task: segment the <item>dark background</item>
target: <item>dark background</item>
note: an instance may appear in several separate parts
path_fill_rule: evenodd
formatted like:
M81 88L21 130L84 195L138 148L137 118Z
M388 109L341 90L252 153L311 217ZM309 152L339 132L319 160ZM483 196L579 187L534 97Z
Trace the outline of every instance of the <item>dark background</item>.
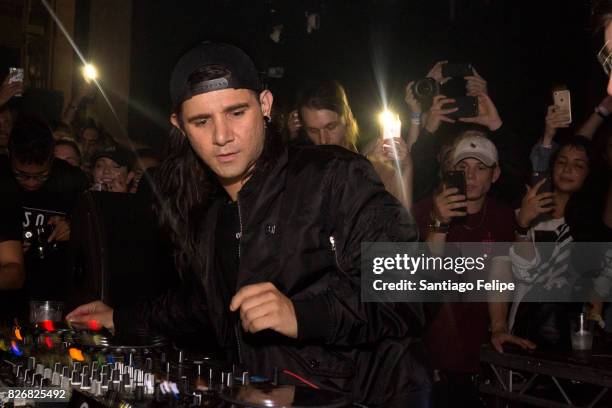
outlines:
M604 95L606 78L594 58L602 38L592 36L588 27L590 2L584 0L562 1L461 0L367 0L307 1L289 0L274 2L269 0L171 1L133 0L133 19L129 128L130 134L143 135L156 146L162 142L167 130L166 119L170 110L167 85L171 68L181 53L199 41L210 39L231 42L246 49L262 70L275 63L285 66L285 77L281 83L271 84L279 102L289 108L296 87L308 76L322 76L338 79L344 84L365 138L372 137L375 114L380 110L382 92L397 111L405 111L402 99L406 81L424 76L436 60L470 61L489 84L489 91L504 120L510 124L527 147L542 133L545 110L551 99L551 86L566 83L572 94L574 122L579 124ZM320 12L320 31L306 36L304 13L307 9ZM284 23L283 45L273 46L266 40L272 25L278 22Z

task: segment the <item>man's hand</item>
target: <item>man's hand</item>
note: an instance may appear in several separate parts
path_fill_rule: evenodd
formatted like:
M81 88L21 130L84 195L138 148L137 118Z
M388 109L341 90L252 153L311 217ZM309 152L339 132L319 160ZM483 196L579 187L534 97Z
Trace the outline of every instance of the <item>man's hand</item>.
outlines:
M473 67L473 75L463 78L467 81L466 85L467 95L470 96L476 96L480 94L488 94L487 81L482 77L478 73Z
M569 119L570 119L568 110L560 108L554 105L550 105L547 110L547 114L545 120L545 126L544 139L550 142L553 138L559 128L566 128L570 126Z
M434 202L433 209L435 218L439 221L445 223L450 223L453 217L459 217L467 215L467 196L457 193L460 191L455 187L447 189L444 185L442 191L434 197Z
M412 113L422 113L422 109L421 104L415 97L413 89L414 81L408 83L405 89L405 97L404 99L409 108Z
M434 79L437 83L443 84L449 80L452 78L447 78L443 77L442 72L442 66L447 63L449 62L447 61L439 61L432 67L426 76L426 77Z
M54 229L48 238L48 242L59 241L57 242L69 241L70 237L70 223L65 217L59 216L54 216L49 218L48 224L54 225Z
M531 224L539 215L552 212L554 211L554 193L550 192L545 192L538 194L538 190L546 181L546 177L532 187L527 186L527 192L522 200L521 207L517 216L517 222L520 227L525 228L529 228Z
M469 118L459 118L459 121L467 123L472 123L479 124L486 127L491 131L495 131L501 127L503 123L493 102L489 96L484 93L477 93L478 103L478 109L479 111L478 116Z
M445 116L458 110L458 107L445 109L443 106L449 103L453 103L456 101L453 99L447 98L443 95L438 95L433 98L433 102L425 123L425 128L431 133L435 133L438 129L441 123L442 122L455 123L455 120Z
M75 309L66 316L66 321L77 328L97 330L102 327L114 331L113 314L113 309L105 304L101 301L94 301L80 306Z
M240 317L243 329L248 332L255 333L267 329L271 329L288 337L293 338L297 338L298 330L297 319L292 301L282 293L270 282L261 283L244 286L235 294L230 303L230 311L240 311Z
M504 353L503 346L504 344L508 343L516 345L526 350L533 350L537 347L536 344L526 339L507 333L507 331L494 331L491 336L491 342L494 348L500 353Z
M6 103L14 96L19 93L23 92L23 82L19 81L20 82L14 82L10 84L8 83L10 75L7 76L4 81L0 87L0 107Z

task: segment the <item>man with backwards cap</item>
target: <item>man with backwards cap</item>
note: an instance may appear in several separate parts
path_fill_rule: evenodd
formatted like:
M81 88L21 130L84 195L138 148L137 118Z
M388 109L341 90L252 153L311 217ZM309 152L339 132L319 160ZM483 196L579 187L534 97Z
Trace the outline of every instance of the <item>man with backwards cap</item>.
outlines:
M203 330L212 332L220 345L226 348L232 361L243 365L252 373L272 378L275 367L281 370L280 383L301 384L297 379L283 373L285 369L324 389L340 391L369 406L427 407L430 387L429 377L420 360L420 342L412 336L420 334L422 323L413 304L360 302L360 246L362 242L415 240L416 232L412 218L396 199L387 193L368 161L337 146L283 148L269 122L273 100L272 93L262 88L255 65L242 50L226 44L204 43L184 54L175 67L169 84L172 103L170 145L174 148L156 172L159 193L164 200L160 218L173 235L179 269L197 284L140 305L134 310L114 309L98 301L78 307L66 319L78 325L93 320L118 333L157 331L172 335L184 335Z

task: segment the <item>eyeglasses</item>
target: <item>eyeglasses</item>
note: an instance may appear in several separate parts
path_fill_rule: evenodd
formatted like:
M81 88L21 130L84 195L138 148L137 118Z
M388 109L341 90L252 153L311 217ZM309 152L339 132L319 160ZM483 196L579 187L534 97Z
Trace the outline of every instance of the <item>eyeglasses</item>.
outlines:
M39 174L34 175L13 170L14 177L18 180L21 181L26 181L30 179L40 182L44 182L49 178L50 174L50 170L47 170L46 172Z
M608 46L609 42L606 42L597 55L597 58L606 74L606 75L610 76L610 74L612 70L612 55L608 49Z

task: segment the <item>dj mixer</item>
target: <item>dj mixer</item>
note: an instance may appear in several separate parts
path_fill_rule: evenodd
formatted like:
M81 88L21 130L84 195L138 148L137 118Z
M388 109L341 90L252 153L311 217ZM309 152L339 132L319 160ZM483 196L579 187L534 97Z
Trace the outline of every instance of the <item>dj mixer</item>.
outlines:
M334 392L291 385L278 384L278 379L258 376L241 367L225 364L221 360L175 348L162 337L118 338L102 330L76 330L47 320L31 327L12 326L0 329L0 406L34 406L40 403L83 408L96 407L227 407L321 407L330 408L351 406L350 398Z

